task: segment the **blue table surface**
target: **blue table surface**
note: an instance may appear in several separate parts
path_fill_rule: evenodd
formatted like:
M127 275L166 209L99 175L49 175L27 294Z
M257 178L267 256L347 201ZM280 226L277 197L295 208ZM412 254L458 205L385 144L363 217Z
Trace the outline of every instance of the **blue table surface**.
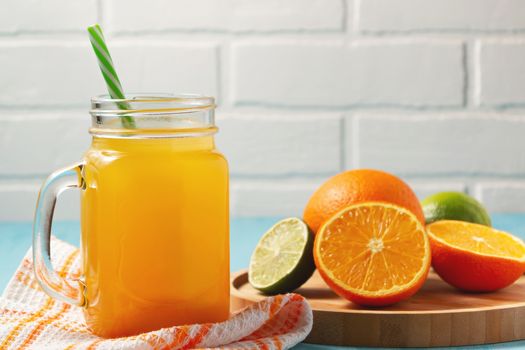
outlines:
M31 246L32 226L31 222L0 222L0 289L4 289L27 250ZM247 267L251 253L259 237L280 218L244 218L242 219L233 219L231 227L231 270L235 271ZM525 240L525 214L499 214L493 216L493 226L514 234ZM79 245L79 222L55 222L53 228L54 234L59 238L76 245ZM460 349L504 348L509 349L525 349L525 340L491 345L462 347ZM319 349L367 349L365 348L327 346L300 344L294 350Z

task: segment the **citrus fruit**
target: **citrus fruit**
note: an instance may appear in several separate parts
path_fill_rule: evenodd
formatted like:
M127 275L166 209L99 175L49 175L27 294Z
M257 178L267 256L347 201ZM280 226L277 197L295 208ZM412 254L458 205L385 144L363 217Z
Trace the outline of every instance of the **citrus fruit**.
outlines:
M357 304L368 306L385 306L404 300L418 291L425 281L429 271L431 255L429 242L423 226L418 218L408 210L398 206L380 202L369 202L350 206L338 212L326 221L315 236L314 257L319 273L328 285L339 295Z
M437 274L445 281L453 286L466 291L483 292L495 291L511 284L519 278L525 271L525 245L521 240L508 233L482 225L458 221L449 221L445 220L433 223L427 226L427 231L431 245L432 255L432 265Z
M483 205L471 196L460 192L440 192L427 197L421 202L426 221L426 224L441 220L453 220L464 221L489 226L491 226L491 219Z
M255 288L266 294L276 294L290 292L298 288L308 280L315 270L315 265L313 261L312 249L313 245L313 234L302 220L298 218L289 218L280 221L273 226L262 236L255 249L251 257L248 276L250 284Z
M303 217L305 221L314 232L317 232L321 225L333 215L345 207L354 204L365 202L377 201L391 203L405 208L412 212L424 225L424 215L419 201L410 187L398 177L382 171L367 169L360 169L343 172L329 179L318 188L311 197L304 210Z

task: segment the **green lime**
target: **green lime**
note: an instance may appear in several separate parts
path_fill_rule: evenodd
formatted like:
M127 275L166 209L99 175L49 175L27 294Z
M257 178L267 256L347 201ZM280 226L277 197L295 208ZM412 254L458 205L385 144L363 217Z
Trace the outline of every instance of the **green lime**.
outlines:
M455 220L469 222L489 226L491 226L491 220L487 211L482 204L472 197L460 192L440 192L427 197L421 202L425 216L426 224L441 220Z
M315 270L315 266L313 258L313 246L314 236L305 223L298 218L288 218L278 222L261 237L251 257L248 274L250 283L253 287L266 294L277 294L290 292L298 288L307 281Z

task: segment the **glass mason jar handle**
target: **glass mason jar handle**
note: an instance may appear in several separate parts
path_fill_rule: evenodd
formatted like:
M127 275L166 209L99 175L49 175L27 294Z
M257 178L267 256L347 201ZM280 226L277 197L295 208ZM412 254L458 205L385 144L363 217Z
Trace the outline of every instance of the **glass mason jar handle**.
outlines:
M82 175L83 163L79 163L57 171L51 174L45 181L41 189L38 197L33 229L33 264L35 276L43 290L49 295L54 298L67 303L78 306L83 306L86 302L84 295L84 285L80 280L68 279L62 277L53 269L50 256L50 245L51 231L53 215L57 198L63 190L74 188L85 188L85 183Z

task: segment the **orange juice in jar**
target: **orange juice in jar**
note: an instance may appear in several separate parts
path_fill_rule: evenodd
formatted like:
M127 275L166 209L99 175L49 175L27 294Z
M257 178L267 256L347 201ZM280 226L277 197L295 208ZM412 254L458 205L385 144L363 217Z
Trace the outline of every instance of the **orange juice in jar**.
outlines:
M93 127L89 130L93 136L92 144L79 164L51 176L43 187L39 202L40 212L46 212L46 188L62 182L64 187L71 187L71 181L81 188L81 223L82 279L79 288L71 281L61 279L56 273L35 261L39 279L51 295L76 304L83 304L86 322L96 334L107 337L130 335L174 325L223 321L229 316L229 228L228 205L228 169L226 160L214 147L214 135L217 130L213 120L214 103L212 98L189 96L135 96L127 101L131 110L119 110L118 101L100 97L93 100ZM121 117L124 113L134 120L134 128L123 128ZM43 228L34 234L45 237L49 235L45 228L49 219L42 215L40 219ZM42 260L48 254L43 246Z

